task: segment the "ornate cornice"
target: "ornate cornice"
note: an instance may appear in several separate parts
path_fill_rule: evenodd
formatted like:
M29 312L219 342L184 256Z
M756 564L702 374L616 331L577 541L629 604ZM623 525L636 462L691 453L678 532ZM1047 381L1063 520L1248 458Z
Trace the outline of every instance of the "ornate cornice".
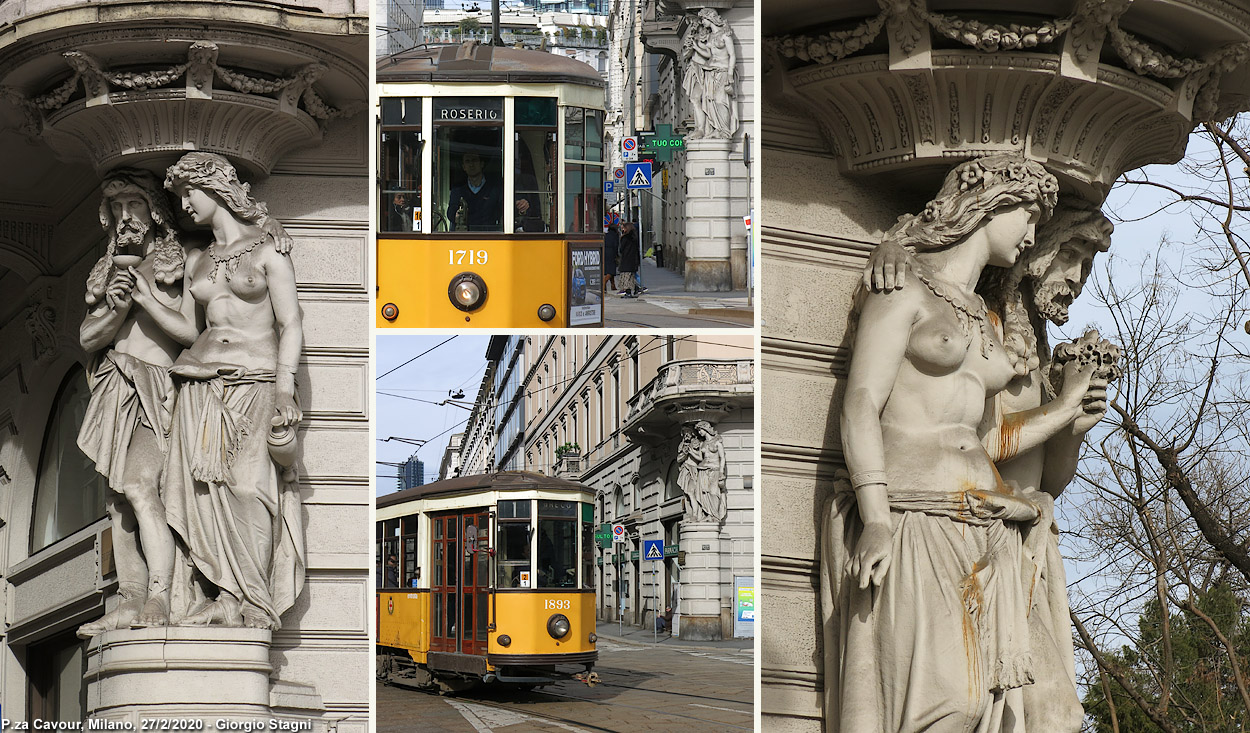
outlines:
M86 8L58 8L39 16L23 17L0 34L0 106L10 105L22 114L24 133L39 137L63 157L89 161L100 174L120 165L162 167L187 149L222 153L253 176L267 174L290 150L318 143L328 120L355 115L364 108L368 90L367 23L354 16L335 16L259 3L238 2L229 21L217 19L221 8L196 0L174 0L156 5L120 1Z
M1020 152L1053 168L1071 189L1090 200L1100 201L1120 173L1148 164L1173 162L1183 154L1189 131L1200 121L1220 119L1250 106L1248 90L1235 87L1250 73L1250 25L1226 25L1250 12L1245 3L1186 0L1169 5L1170 13L1184 15L1169 25L1170 40L1192 50L1189 56L1174 52L1139 29L1158 26L1158 18L1143 18L1127 0L1080 0L1070 15L1048 19L1021 13L1016 23L1000 22L1019 9L1005 6L995 19L933 12L923 0L879 0L881 10L877 15L845 19L836 29L764 38L766 71L783 82L769 85L773 103L809 114L845 172L870 173L947 167L959 160L995 152ZM1218 41L1209 36L1214 23L1222 23Z

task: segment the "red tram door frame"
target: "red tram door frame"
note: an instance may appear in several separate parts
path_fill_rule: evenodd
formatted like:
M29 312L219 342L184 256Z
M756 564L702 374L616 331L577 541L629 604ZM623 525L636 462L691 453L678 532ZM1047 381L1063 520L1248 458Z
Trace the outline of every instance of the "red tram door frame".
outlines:
M489 516L486 507L431 514L431 531L433 547L433 575L431 579L432 615L431 650L478 655L484 655L487 649L489 574Z

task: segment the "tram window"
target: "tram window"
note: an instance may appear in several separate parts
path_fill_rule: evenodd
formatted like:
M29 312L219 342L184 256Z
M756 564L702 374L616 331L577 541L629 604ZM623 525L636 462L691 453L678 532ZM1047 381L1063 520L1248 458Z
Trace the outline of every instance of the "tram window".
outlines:
M503 500L498 503L498 517L500 520L521 518L528 519L530 516L530 500Z
M382 133L379 148L379 169L382 175L380 230L387 232L422 232L421 191L421 155L424 143L421 133L421 99L414 97L390 97L381 99Z
M537 572L539 588L559 588L576 587L577 559L577 502L539 500L538 505L538 541Z
M581 506L582 520L582 547L581 568L582 572L581 587L585 589L594 589L594 584L595 551L596 545L594 538L594 525L593 520L594 506L584 502Z
M441 98L434 101L434 138L436 145L434 164L434 216L432 231L462 231L503 232L503 98Z
M403 587L415 587L418 576L417 567L417 515L413 514L402 518L401 528L402 534L402 552L400 566L402 571L400 580Z
M502 518L504 504L524 504L528 515L528 501L524 502L500 502L500 519L497 530L497 587L506 588L517 588L532 587L530 564L530 526L527 518L509 521Z
M565 232L596 232L602 229L603 207L602 180L604 169L600 166L566 164L564 185L567 218Z
M598 110L575 107L565 107L565 157L570 160L580 160L598 162L603 161L603 113Z
M381 555L385 558L385 565L380 569L378 582L380 587L391 588L400 587L400 527L398 519L390 519L378 524L381 529L380 544Z
M515 101L516 128L514 182L516 214L515 219L517 231L537 232L554 231L556 219L556 171L558 167L556 142L557 128L557 104L554 98L517 97Z
M384 209L381 224L383 232L421 232L423 225L421 207L421 180L420 161L424 143L418 131L408 130L383 130L380 149L383 178L382 202Z

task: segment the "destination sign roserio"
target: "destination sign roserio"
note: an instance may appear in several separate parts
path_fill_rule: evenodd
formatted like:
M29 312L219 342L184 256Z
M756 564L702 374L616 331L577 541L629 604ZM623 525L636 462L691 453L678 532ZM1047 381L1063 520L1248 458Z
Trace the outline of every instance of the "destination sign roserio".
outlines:
M434 103L434 121L463 122L498 122L503 120L503 100L499 98L435 98Z

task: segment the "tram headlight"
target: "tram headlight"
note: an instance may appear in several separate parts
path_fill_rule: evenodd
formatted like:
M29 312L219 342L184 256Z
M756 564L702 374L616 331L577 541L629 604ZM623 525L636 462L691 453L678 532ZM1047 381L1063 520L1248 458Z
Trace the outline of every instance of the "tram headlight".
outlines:
M467 312L475 310L481 307L487 297L487 288L483 279L476 274L467 272L459 274L452 278L448 291L450 301L456 308Z
M538 317L544 322L548 322L554 319L556 315L556 309L550 304L544 304L537 310Z
M510 646L511 642L510 636L506 634L502 634L497 637L497 641L501 646L506 647Z
M597 642L597 633L591 632L588 637L589 643L593 644Z
M382 306L381 313L382 315L387 321L392 322L397 319L399 312L398 307L393 303L387 303Z
M571 629L571 625L569 620L564 614L554 614L549 619L547 623L547 629L550 636L557 640L562 639L568 635Z

